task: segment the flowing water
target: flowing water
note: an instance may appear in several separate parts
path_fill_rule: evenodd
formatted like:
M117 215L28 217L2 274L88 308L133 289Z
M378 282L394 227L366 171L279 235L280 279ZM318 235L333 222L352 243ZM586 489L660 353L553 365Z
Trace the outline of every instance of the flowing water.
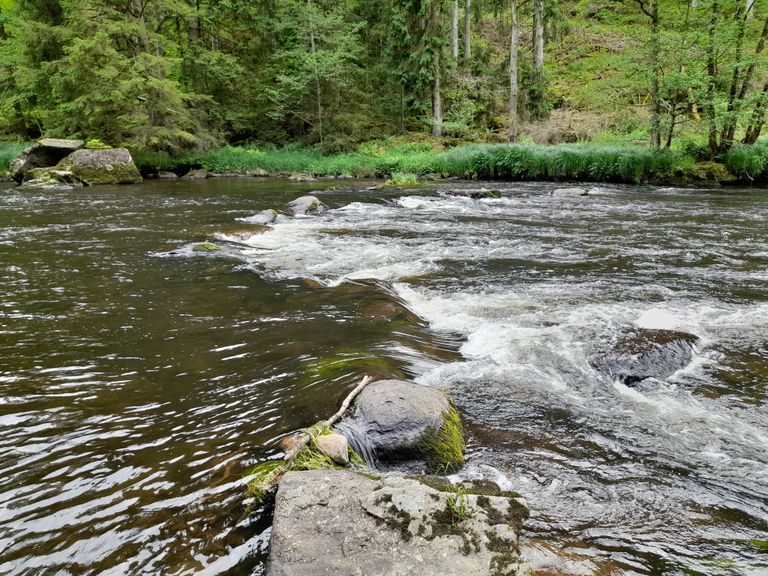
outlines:
M332 413L363 372L397 375L450 391L459 406L469 432L468 463L462 475L494 474L527 497L533 512L523 537L524 555L543 573L619 575L768 574L768 198L766 191L697 191L599 186L589 198L552 198L546 184L503 184L501 199L474 200L440 193L480 185L448 182L412 191L369 191L362 182L298 184L250 178L63 191L0 190L0 574L261 574L269 535L270 510L248 506L243 479L255 463L280 456L279 438ZM695 362L669 379L629 388L596 374L587 359L606 342L631 326L685 330L703 339ZM278 208L315 187L331 210L321 216L282 218L265 230L237 221L265 208ZM192 244L206 240L218 242L221 252L194 252Z

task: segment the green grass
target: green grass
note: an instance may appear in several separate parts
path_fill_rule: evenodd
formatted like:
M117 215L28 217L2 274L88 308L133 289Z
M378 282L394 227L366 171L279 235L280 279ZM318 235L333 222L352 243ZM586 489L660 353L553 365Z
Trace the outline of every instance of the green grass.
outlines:
M21 152L31 144L29 143L7 142L0 142L0 173L8 172L9 168L10 162L17 157L18 157Z
M332 155L325 155L315 150L293 147L278 149L264 149L225 147L205 153L187 155L176 158L159 155L135 154L137 164L162 169L172 169L179 166L198 167L214 172L266 172L274 175L304 173L320 176L393 177L407 174L409 182L429 174L469 178L507 180L573 180L636 183L667 178L679 172L691 169L695 163L693 157L682 151L654 151L646 148L626 146L605 146L590 144L566 144L554 146L491 144L465 145L443 150L427 141L401 144L363 145L357 152Z
M731 150L722 156L721 160L731 172L743 180L764 182L768 180L768 143L764 142L759 142L752 146L738 145L734 146Z

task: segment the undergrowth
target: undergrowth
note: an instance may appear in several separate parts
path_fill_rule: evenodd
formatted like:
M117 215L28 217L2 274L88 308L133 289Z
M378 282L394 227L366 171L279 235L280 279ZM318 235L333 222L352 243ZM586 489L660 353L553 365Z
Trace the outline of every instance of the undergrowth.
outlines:
M508 180L572 180L631 183L667 178L693 167L695 159L682 150L655 151L647 148L627 146L605 146L585 143L548 146L530 144L478 144L462 145L446 150L433 142L415 142L378 145L374 143L361 146L357 152L325 155L316 150L291 146L279 149L224 147L208 152L172 157L160 154L136 153L134 158L143 169L172 170L179 168L200 168L213 172L267 173L273 175L304 173L320 176L337 176L390 178L392 185L409 185L417 183L420 177L431 175L450 177Z

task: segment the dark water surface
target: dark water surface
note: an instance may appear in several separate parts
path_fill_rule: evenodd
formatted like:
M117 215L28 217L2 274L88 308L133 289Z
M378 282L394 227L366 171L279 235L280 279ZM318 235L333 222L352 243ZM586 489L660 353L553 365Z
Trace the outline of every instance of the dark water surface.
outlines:
M366 183L351 182L321 195L332 210L319 217L282 218L268 231L235 220L266 208L280 208L300 194L340 183L299 184L250 178L63 191L0 190L0 574L260 574L269 533L269 510L249 509L242 480L254 463L279 456L279 437L331 414L362 372L402 375L452 392L469 428L471 445L465 475L499 473L529 500L533 513L524 537L526 557L550 574L768 574L768 195L765 191L690 191L603 186L589 198L561 199L545 195L552 185L502 185L502 199L475 200L440 196L435 192L480 185L448 184L407 192L365 191ZM695 363L665 382L647 381L634 390L599 376L586 361L599 345L629 326L681 329L703 338ZM405 304L416 313L387 320L383 304ZM192 251L193 242L215 240L224 250L211 254Z

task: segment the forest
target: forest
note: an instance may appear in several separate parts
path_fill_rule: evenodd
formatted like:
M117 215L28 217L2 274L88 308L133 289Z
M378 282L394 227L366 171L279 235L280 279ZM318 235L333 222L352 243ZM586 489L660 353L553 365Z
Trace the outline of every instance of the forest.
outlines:
M582 143L678 150L700 161L745 154L744 146L759 142L768 103L768 63L764 49L768 30L766 6L749 0L245 0L0 0L0 140L25 142L44 136L88 138L135 151L175 156L237 146L264 149L299 147L321 155L355 151L363 144L395 137L437 139L440 149L466 143L532 142L537 144ZM767 154L746 154L758 173Z

